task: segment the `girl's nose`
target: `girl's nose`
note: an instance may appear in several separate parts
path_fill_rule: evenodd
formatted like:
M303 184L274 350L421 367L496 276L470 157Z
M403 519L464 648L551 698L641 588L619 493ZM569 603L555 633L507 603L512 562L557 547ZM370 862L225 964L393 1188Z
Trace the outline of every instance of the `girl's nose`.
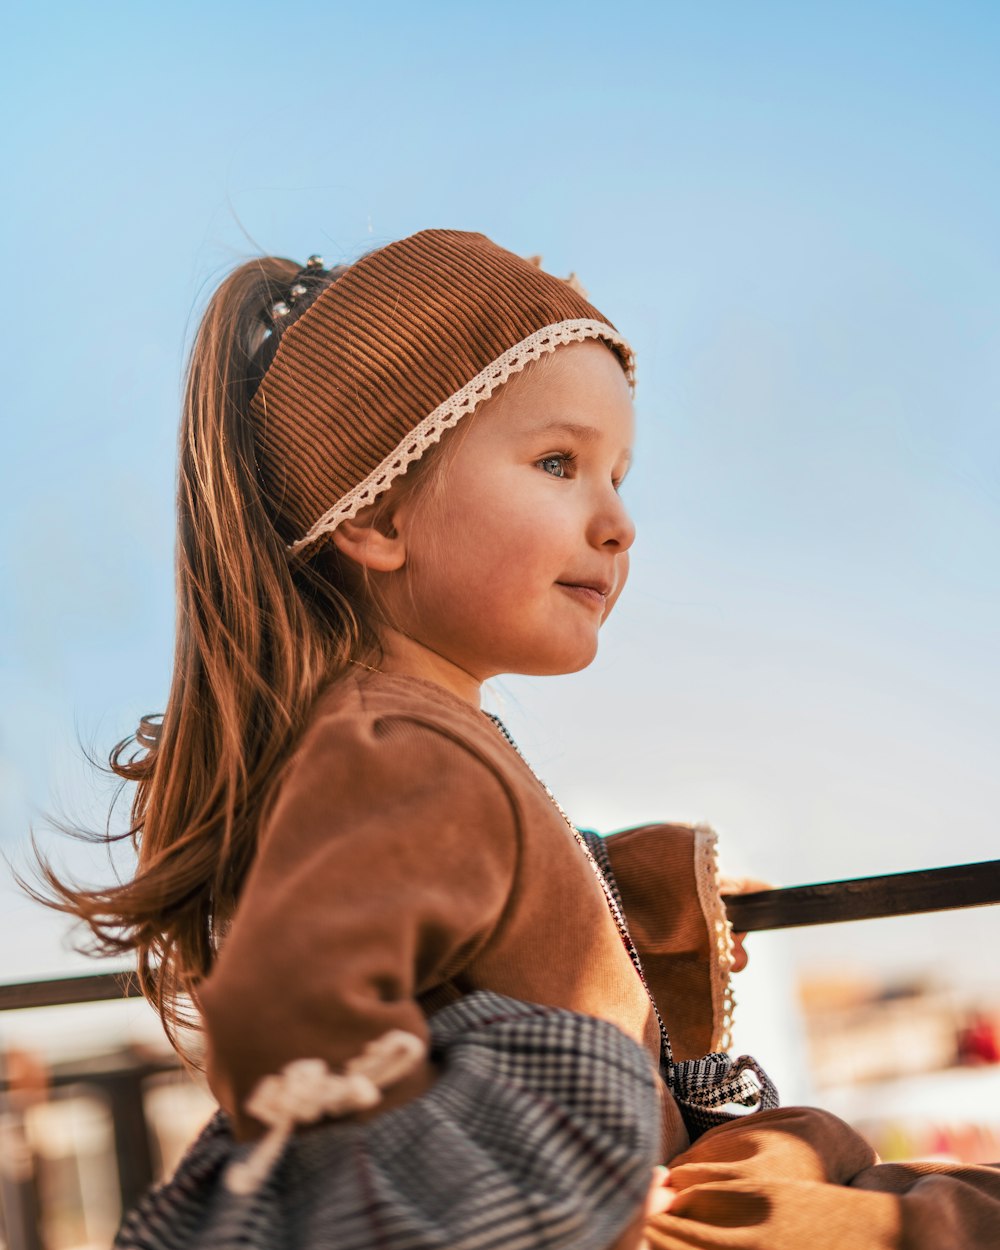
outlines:
M635 526L619 494L610 486L606 495L602 497L601 505L596 511L592 523L592 540L596 546L621 552L627 551L631 546L635 537Z

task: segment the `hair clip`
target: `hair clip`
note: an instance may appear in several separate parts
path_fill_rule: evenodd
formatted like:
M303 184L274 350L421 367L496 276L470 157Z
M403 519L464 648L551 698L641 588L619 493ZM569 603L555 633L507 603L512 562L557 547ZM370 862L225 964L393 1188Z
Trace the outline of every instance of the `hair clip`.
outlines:
M283 300L279 300L272 305L270 310L271 318L275 321L288 315L290 311L289 305Z
M313 254L308 257L305 268L309 270L319 270L325 268L325 263L323 257L317 254Z
M303 282L296 282L290 289L290 297L293 302L307 293L308 287Z

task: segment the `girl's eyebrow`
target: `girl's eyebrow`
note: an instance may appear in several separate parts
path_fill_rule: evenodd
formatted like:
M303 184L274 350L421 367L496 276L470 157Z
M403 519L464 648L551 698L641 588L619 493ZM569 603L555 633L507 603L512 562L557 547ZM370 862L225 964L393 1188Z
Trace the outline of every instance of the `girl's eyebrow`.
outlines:
M591 443L599 439L602 433L598 428L568 421L552 421L532 431L532 436L559 433L563 433L582 442ZM631 466L633 456L630 448L625 453L626 466Z
M542 435L560 432L567 434L583 442L592 442L600 438L601 432L596 427L565 421L554 421L536 428L532 433Z

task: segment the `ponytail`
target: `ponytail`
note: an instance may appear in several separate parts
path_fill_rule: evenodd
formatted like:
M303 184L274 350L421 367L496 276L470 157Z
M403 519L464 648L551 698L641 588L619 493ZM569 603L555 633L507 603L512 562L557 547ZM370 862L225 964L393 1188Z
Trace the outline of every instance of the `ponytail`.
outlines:
M179 446L176 645L170 691L163 717L148 718L110 753L110 768L122 781L137 783L127 832L80 835L103 843L129 838L139 858L134 879L113 887L87 890L63 880L41 855L38 862L48 891L29 890L37 899L86 922L97 954L137 952L139 981L176 1045L178 1027L196 1022L183 1002L211 967L219 940L232 916L277 781L319 691L356 656L378 651L376 628L330 544L305 563L290 566L271 502L262 494L249 404L287 325L344 270L306 269L279 257L246 262L224 281L208 305L193 346L187 373ZM275 304L294 301L291 314Z

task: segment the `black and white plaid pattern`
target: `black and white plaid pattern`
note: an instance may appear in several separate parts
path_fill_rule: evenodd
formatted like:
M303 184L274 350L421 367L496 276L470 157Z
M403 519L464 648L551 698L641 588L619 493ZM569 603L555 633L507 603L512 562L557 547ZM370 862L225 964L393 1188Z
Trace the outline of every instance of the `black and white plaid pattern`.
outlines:
M217 1114L186 1155L172 1180L152 1190L123 1223L114 1250L435 1250L600 1250L613 1242L640 1210L659 1151L660 1118L653 1073L645 1049L606 1021L478 991L430 1018L432 1054L442 1065L442 1075L426 1094L365 1124L334 1121L295 1135L261 1189L245 1198L228 1192L222 1179L227 1165L247 1156L252 1146L235 1144L225 1114Z
M625 914L625 905L611 863L605 840L601 835L589 830L579 830L580 834L605 877L623 918Z
M734 1060L724 1053L713 1052L695 1060L675 1061L665 1025L658 1010L657 1017L661 1034L661 1072L679 1107L692 1138L709 1129L745 1113L724 1110L726 1106L738 1105L751 1110L766 1110L779 1107L779 1095L772 1081L753 1058L744 1055ZM579 831L604 877L624 919L625 909L604 839L593 831Z
M671 1072L667 1081L693 1139L705 1131L752 1111L768 1110L779 1106L779 1096L773 1082L753 1058L745 1055L735 1060L722 1052L713 1052L695 1060L671 1061ZM724 1109L733 1104L745 1107L749 1111L740 1113Z

